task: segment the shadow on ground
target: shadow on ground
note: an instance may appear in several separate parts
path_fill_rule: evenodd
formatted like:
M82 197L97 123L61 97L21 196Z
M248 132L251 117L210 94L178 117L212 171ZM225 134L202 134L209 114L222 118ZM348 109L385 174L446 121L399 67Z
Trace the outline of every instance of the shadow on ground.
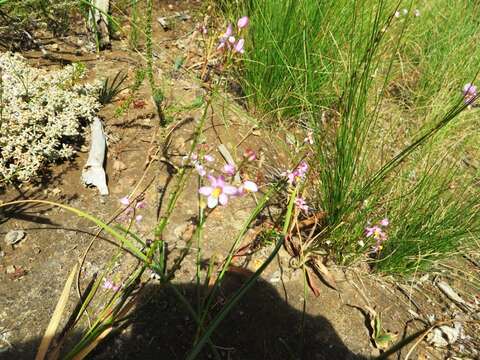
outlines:
M274 359L278 360L289 359L353 359L358 360L367 358L352 353L343 343L330 323L324 317L313 317L307 314L304 319L303 352L301 331L302 313L291 307L280 297L278 291L266 282L260 279L218 329L212 339L222 359L242 360L251 359ZM195 323L185 308L178 300L170 288L150 284L145 290L133 315L132 322L120 335L110 338L88 357L91 359L100 360L107 359L185 359L191 347L196 328ZM239 288L246 278L246 274L229 273L215 300L215 310L218 311L227 299ZM39 338L31 343L13 344L13 349L7 353L0 354L0 359L32 359L39 342ZM176 287L194 304L197 297L197 288L193 285L187 284ZM208 345L197 359L214 359Z

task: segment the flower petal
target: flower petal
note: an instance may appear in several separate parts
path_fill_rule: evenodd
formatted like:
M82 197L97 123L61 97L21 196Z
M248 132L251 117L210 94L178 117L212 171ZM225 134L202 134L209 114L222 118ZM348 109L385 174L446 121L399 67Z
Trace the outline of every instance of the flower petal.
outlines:
M211 209L215 208L218 204L218 198L211 195L212 196L209 196L207 200L207 204L208 208L212 208Z
M249 19L248 16L244 16L240 18L239 17L237 24L238 28L241 29L247 27L249 23Z
M373 227L366 227L365 230L365 236L368 237L372 236L374 234L375 228Z
M225 185L225 179L223 175L219 175L221 176L217 177L216 182L216 186L214 187L218 187L223 189L223 188Z
M225 164L223 167L223 172L228 175L233 176L235 174L236 170L234 165L230 164Z
M239 186L235 195L233 196L242 196L246 193L245 192L243 185Z
M195 168L198 174L203 177L204 176L206 175L206 171L203 166L197 163L195 166Z
M234 47L235 51L240 52L238 53L243 53L244 51L244 44L245 40L242 38L240 39L239 39L237 43L236 43Z
M217 184L217 180L214 176L210 175L208 175L208 178L211 184L211 187L214 188L218 186Z
M228 24L225 34L226 37L228 37L232 35L233 33L233 29L232 24Z
M251 192L257 192L258 190L258 186L253 182L248 180L246 181L245 181L243 185L245 190Z
M228 202L228 196L226 194L222 193L219 197L219 201L221 205L226 205Z
M207 153L204 157L204 160L208 162L213 162L215 160L213 156L208 154Z
M249 161L253 161L257 159L257 155L255 151L249 148L248 148L244 151L243 156Z
M238 191L236 187L231 185L225 185L223 188L223 193L227 194L228 195L233 195L237 194L237 190Z
M136 207L138 209L142 209L146 208L146 205L147 207L146 201L142 200L142 201L137 202Z
M206 196L210 196L215 188L208 186L204 186L199 189L199 193L202 195Z

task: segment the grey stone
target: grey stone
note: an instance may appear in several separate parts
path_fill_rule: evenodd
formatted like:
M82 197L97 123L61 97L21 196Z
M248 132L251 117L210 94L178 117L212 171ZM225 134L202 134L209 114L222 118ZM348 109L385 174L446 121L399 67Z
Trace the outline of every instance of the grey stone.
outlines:
M12 230L8 232L5 237L5 243L8 245L13 245L21 241L26 235L25 231L21 230Z

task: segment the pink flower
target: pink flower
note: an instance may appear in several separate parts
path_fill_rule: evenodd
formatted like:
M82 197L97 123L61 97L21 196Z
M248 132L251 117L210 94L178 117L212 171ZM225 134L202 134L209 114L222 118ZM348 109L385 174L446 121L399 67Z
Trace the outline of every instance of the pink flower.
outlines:
M308 164L304 161L302 161L299 165L296 170L297 170L298 174L299 177L303 177L305 176L307 171L308 171Z
M381 227L375 225L375 226L365 228L365 236L368 237L372 237L376 239L378 238L382 238L387 237L381 228Z
M297 197L295 200L295 205L301 210L305 212L307 212L309 211L309 207L308 206L303 198Z
M305 176L308 170L308 164L304 161L302 161L297 167L297 168L292 171L288 171L281 174L286 177L289 184L293 185L299 181L297 180L303 179Z
M198 160L198 155L196 153L192 153L190 157L187 155L182 158L182 164L185 164L186 161L191 161L194 165Z
M383 246L383 244L388 238L387 234L386 234L382 228L383 227L385 227L389 225L389 221L386 217L379 222L379 225L381 226L375 225L371 227L366 227L365 230L365 236L368 237L373 237L374 240L375 238L375 245L372 249L372 253L377 253L382 250Z
M104 281L102 287L105 289L109 290L118 291L120 288L120 286L116 285L109 280L105 278L103 279Z
M236 171L236 169L234 165L232 164L225 164L223 167L223 172L228 175L231 176L235 175Z
M230 36L233 34L233 29L232 24L229 23L228 25L225 33L224 36L228 38Z
M202 165L197 162L196 164L195 162L195 168L198 174L203 177L204 176L206 175L206 171Z
M249 161L253 161L257 159L257 156L255 151L249 148L244 151L243 156Z
M197 29L201 34L205 34L204 35L208 33L208 30L206 25L204 24L199 24L197 25Z
M238 28L241 29L246 28L249 24L249 20L248 16L244 16L240 18L239 17L237 24Z
M235 195L238 196L243 196L245 193L250 192L257 192L258 190L258 186L254 182L247 180L243 182L243 184L239 186Z
M222 49L226 46L228 46L227 40L228 41L232 40L230 39L233 37L233 41L231 41L233 43L235 40L235 38L231 35L233 35L233 28L231 24L228 24L226 31L220 38L219 41L219 45L217 46L217 50L221 50Z
M214 162L215 158L214 160L214 157L211 155L208 154L204 156L204 160L208 162Z
M243 54L244 52L244 42L245 42L243 38L241 38L241 40L240 38L236 44L235 43L234 50L237 52Z
M244 189L248 192L256 192L258 191L258 187L254 182L247 180L248 181L244 181L243 186Z
M138 201L135 205L135 209L134 208L128 197L124 197L120 199L120 201L125 207L124 211L122 213L118 218L118 221L125 222L129 222L134 214L136 209L142 209L146 208L147 204L144 200ZM138 215L134 217L137 223L138 223L143 219L143 215Z
M237 188L231 185L225 183L225 180L223 176L216 178L210 175L209 174L208 178L212 186L204 186L199 189L199 193L204 196L207 196L207 206L212 209L216 207L220 202L220 205L226 205L228 202L228 197L237 194Z
M292 185L295 183L295 179L296 179L294 172L287 172L282 174L283 175L287 177L287 182Z
M142 209L146 208L147 204L146 203L143 199L142 201L137 202L136 207L138 209Z
M468 83L466 83L462 90L464 98L465 103L468 103L466 104L473 102L477 96L477 88L475 85Z

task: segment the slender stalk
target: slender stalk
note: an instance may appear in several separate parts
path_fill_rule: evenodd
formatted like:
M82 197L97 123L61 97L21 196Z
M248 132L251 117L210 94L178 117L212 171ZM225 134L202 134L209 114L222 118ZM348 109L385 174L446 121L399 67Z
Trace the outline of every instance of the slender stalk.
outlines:
M225 318L232 309L237 305L240 300L255 283L266 268L273 260L284 243L284 239L288 235L292 221L293 210L298 189L296 188L291 193L284 221L282 233L278 240L274 249L270 255L260 267L235 294L224 306L220 312L215 317L187 357L186 360L192 360L196 358L207 341L208 341L215 330ZM275 185L269 192L276 189ZM233 255L233 249L229 255ZM218 278L216 284L219 282Z

